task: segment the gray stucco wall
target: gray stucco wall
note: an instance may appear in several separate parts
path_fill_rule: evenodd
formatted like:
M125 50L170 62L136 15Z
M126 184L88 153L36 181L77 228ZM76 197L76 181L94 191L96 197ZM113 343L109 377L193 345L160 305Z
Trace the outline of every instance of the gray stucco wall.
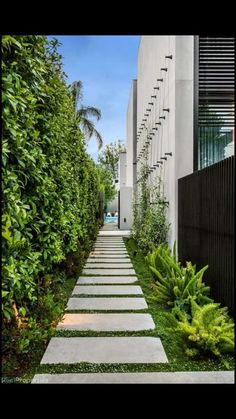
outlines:
M131 187L121 187L120 190L120 229L123 230L127 230L131 228L133 220L132 213L132 192L133 188Z
M127 152L126 181L126 185L134 187L136 183L136 151L137 145L136 141L137 131L137 80L133 80L132 82L129 100L127 112L127 137L126 144Z
M144 122L146 128L142 130L142 134L137 143L137 156L146 141L147 135L155 127L156 122L162 122L149 144L149 166L152 167L161 157L165 157L165 152L172 152L172 156L167 156L167 161L163 160L163 164L149 175L149 183L155 184L157 175L163 178L165 195L169 202L168 219L171 224L169 239L170 247L177 238L177 217L178 199L177 182L179 178L193 172L193 62L194 58L193 49L193 36L142 36L138 56L137 104L137 133ZM165 58L166 55L173 55L172 59ZM165 112L162 108L169 108L170 112ZM163 77L163 82L156 80ZM167 71L160 70L167 67ZM165 116L164 120L158 117ZM140 168L139 162L136 169ZM159 86L159 90L153 88ZM147 112L148 116L143 116ZM148 120L143 122L143 118ZM147 109L151 109L148 113Z

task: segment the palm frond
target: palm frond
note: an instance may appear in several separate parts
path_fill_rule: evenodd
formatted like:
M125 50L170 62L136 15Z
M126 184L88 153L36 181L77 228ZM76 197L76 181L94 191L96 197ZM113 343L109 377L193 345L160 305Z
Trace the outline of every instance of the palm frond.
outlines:
M96 138L98 142L98 149L100 150L103 145L103 141L102 137L98 131L94 128L94 135Z
M103 141L102 137L99 132L95 129L93 122L92 122L86 118L81 118L80 122L81 124L82 129L84 133L85 139L88 140L94 135L96 139L98 142L98 149L100 149L103 145Z
M88 118L90 116L94 116L98 121L101 117L101 111L98 109L94 107L86 106L82 106L77 110L77 114L78 116L84 118L82 117Z
M98 120L100 120L101 116L101 111L98 109L97 108L88 106L87 108L86 106L87 111L87 115L92 116L93 116Z
M85 119L84 117L80 119L80 122L82 126L82 129L84 133L86 139L90 139L92 136L94 132L95 127L94 126L93 122L92 122L86 118Z

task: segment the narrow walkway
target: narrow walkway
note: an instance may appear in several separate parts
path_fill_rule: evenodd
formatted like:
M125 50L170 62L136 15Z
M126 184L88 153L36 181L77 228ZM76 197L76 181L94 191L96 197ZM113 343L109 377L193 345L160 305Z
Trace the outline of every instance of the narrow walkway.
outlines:
M64 318L57 326L58 331L64 331L68 333L67 337L55 337L51 339L40 364L72 364L86 362L97 364L122 364L167 363L168 360L159 337L137 336L132 336L132 332L152 330L156 327L151 316L146 312L147 304L143 296L142 289L136 284L137 278L122 238L123 232L118 230L116 226L107 224L101 229L93 250L90 254L83 272L76 285L69 300ZM37 374L31 383L155 383L232 382L230 375L206 373L148 373L138 373L91 373ZM129 336L111 336L111 332L129 332ZM76 332L87 332L89 336L75 337ZM91 336L91 332L102 332L103 336ZM73 332L73 337L68 334ZM130 232L125 232L126 236ZM106 332L110 334L104 336Z

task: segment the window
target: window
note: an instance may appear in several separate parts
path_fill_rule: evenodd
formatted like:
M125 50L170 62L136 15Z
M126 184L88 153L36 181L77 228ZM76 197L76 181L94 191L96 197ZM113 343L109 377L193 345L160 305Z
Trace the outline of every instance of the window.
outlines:
M209 166L234 154L234 68L235 60L234 56L235 44L234 38L223 38L203 37L199 36L195 43L195 93L197 102L195 97L195 160L194 165L196 170Z

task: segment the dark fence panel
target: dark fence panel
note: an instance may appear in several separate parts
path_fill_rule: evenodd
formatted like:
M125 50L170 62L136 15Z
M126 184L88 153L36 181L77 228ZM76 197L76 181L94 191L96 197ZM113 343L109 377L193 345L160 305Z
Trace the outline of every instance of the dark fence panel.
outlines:
M211 286L211 295L216 301L228 306L232 315L234 311L234 156L229 158L178 180L178 249L179 259L181 262L190 261L195 264L199 268L207 264L210 266L204 275L205 282Z

